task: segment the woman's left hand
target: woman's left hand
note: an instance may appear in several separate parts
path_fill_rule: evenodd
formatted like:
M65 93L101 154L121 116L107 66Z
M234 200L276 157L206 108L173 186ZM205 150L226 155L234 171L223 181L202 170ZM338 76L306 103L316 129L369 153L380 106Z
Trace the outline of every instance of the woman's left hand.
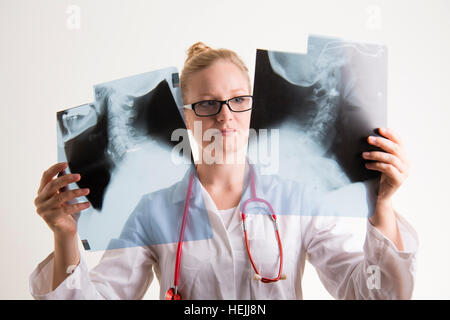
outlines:
M364 152L362 156L364 159L374 161L366 163L366 168L373 170L380 171L381 173L377 202L380 203L389 203L393 195L406 179L409 173L410 167L410 163L406 156L406 153L402 142L399 136L390 129L385 129L381 128L377 131L384 137L369 136L367 140L369 144L376 146L385 151L376 151Z

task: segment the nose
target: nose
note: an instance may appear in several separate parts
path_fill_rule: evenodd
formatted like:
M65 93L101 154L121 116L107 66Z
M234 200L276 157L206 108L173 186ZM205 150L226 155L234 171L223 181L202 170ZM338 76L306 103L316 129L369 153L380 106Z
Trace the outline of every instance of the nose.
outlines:
M223 103L222 106L221 110L216 116L217 121L222 122L232 120L233 116L233 114L229 107L226 103Z

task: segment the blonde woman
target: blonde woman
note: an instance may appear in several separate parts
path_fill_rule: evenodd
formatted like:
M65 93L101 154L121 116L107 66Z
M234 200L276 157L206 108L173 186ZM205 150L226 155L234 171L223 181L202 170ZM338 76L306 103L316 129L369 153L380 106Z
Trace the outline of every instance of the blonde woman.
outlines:
M56 164L44 172L35 202L37 212L54 232L55 249L34 271L30 278L31 294L38 299L138 299L143 297L155 274L160 283L160 299L302 299L302 276L306 259L314 265L325 288L337 299L411 299L414 283L414 266L418 240L414 229L392 208L392 197L408 175L409 165L400 138L389 129L380 130L384 137L369 137L368 142L381 148L385 152L371 152L363 156L373 162L366 167L382 172L375 213L355 228L354 220L317 214L313 195L305 187L286 182L276 177L259 175L257 170L249 170L243 150L247 144L251 112L251 86L247 68L237 54L227 49L213 49L200 42L189 47L187 59L181 74L181 81L187 128L193 129L196 123L201 124L202 132L213 129L220 133L222 157L233 161L211 162L203 161L187 172L184 178L172 187L144 196L129 219L120 239L124 248L128 243L143 244L126 248L105 251L99 265L89 271L78 246L76 222L71 215L88 207L89 203L67 205L67 201L88 194L90 190L57 191L65 186L83 178L76 174L54 177L68 165L64 163ZM152 232L158 232L158 225L151 225L151 216L176 212L180 222L183 217L183 209L186 205L188 214L194 215L196 199L204 199L212 233L205 239L183 242L181 248L176 242L154 245L145 245L146 237L152 237ZM247 227L243 228L240 201L254 194L284 211L303 211L303 215L280 215L275 222L263 215L247 216ZM374 265L381 280L378 284L370 287L368 278ZM211 142L197 141L201 149ZM279 231L278 238L274 236L274 230Z

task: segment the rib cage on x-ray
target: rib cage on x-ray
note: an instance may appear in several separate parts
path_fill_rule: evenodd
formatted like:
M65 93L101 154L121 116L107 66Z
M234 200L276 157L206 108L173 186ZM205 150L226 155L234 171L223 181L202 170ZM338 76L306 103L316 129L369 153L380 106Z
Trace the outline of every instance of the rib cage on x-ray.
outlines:
M320 189L329 190L341 187L349 183L379 178L379 173L366 169L361 155L363 151L377 149L366 143L367 136L377 134L375 129L386 125L386 54L384 46L367 45L317 37L309 37L308 54L299 54L261 50L257 50L254 87L254 107L251 120L251 129L280 129L280 175L287 171L290 178L312 180Z

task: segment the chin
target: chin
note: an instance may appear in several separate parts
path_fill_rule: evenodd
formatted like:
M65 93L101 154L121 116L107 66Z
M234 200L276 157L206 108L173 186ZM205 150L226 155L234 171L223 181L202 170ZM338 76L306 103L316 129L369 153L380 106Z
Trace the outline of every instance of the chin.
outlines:
M225 137L222 141L222 153L221 155L214 153L215 148L211 148L211 142L205 143L204 144L201 151L203 155L203 160L207 159L209 160L204 162L208 163L212 163L211 162L219 164L233 164L239 161L244 161L241 159L245 159L246 152L246 148L247 144L242 137L233 137L229 139Z
M245 147L246 145L245 144L241 145L231 144L233 145L227 145L225 149L224 150L224 159L228 159L228 164L231 160L233 164L236 160L240 160L245 159L246 151Z

